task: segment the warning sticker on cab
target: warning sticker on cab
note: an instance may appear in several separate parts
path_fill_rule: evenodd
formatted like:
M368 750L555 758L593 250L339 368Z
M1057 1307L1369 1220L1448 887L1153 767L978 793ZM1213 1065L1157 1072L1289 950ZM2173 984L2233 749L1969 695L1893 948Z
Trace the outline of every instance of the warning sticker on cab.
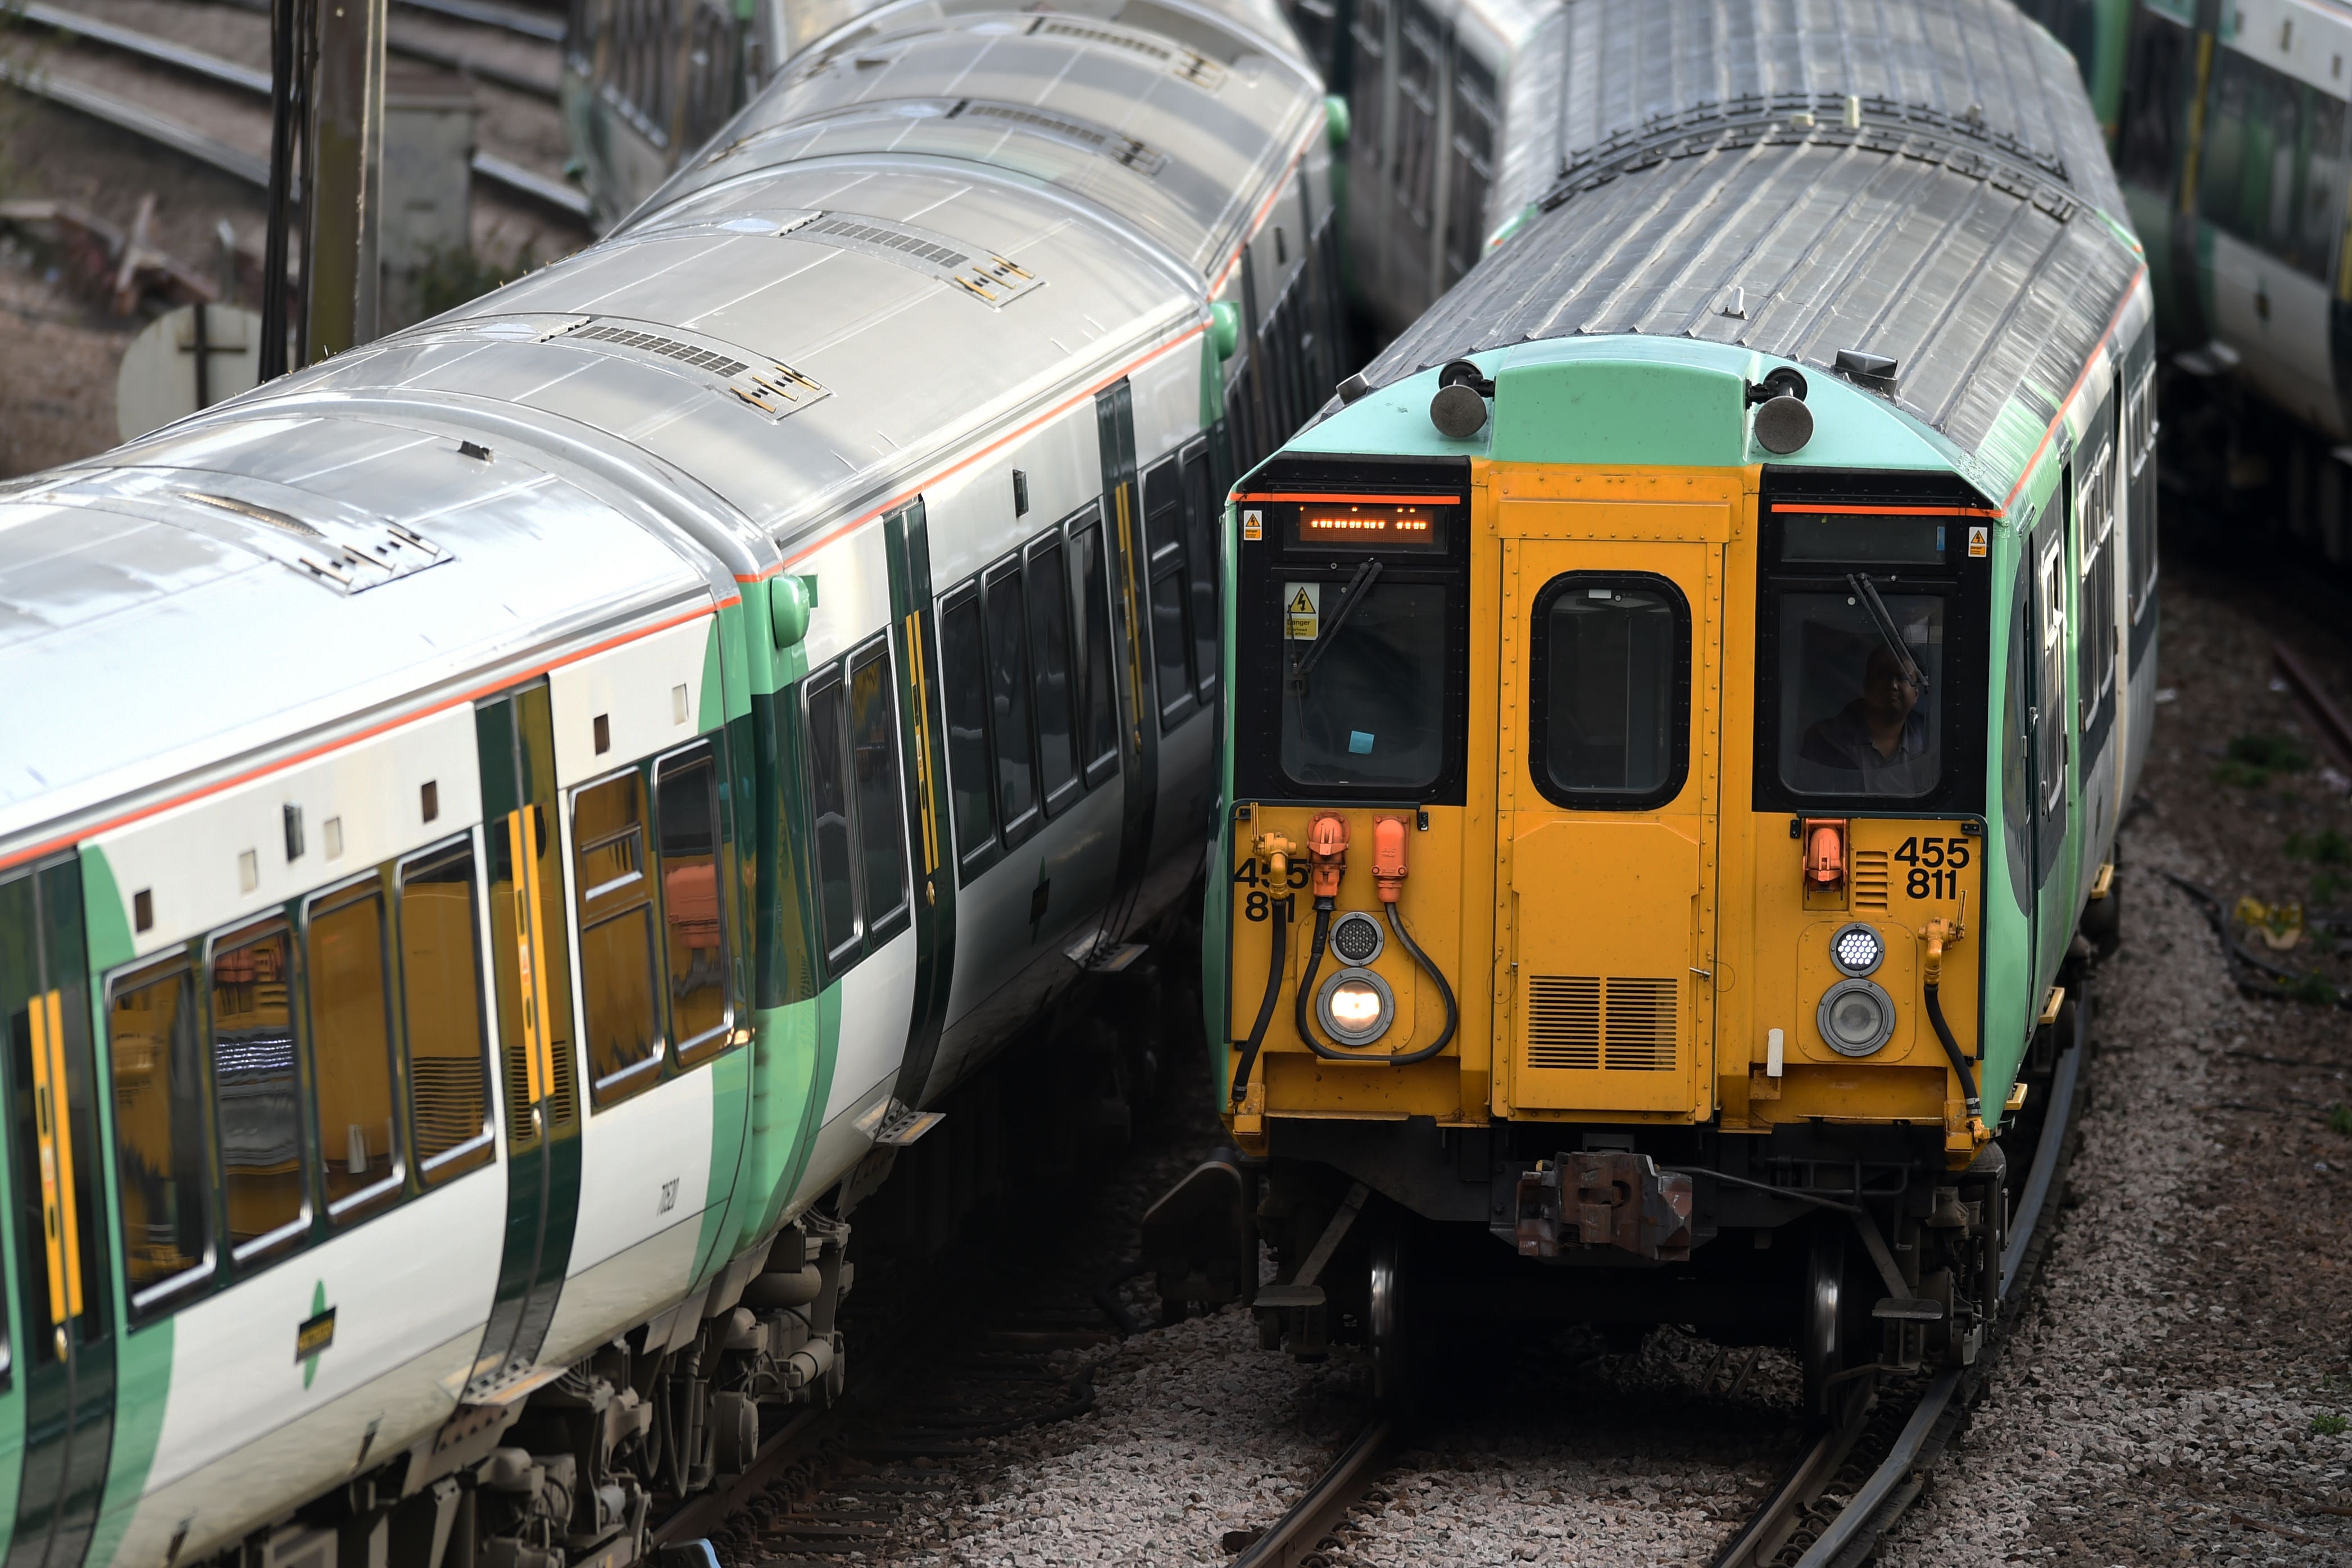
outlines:
M1263 514L1259 508L1245 508L1242 514L1244 540L1251 542L1262 541L1264 533Z
M1969 556L1973 559L1986 558L1989 552L1989 528L1985 526L1971 526L1969 530Z
M1289 582L1284 588L1286 640L1314 641L1319 634L1319 600L1321 584L1318 582Z

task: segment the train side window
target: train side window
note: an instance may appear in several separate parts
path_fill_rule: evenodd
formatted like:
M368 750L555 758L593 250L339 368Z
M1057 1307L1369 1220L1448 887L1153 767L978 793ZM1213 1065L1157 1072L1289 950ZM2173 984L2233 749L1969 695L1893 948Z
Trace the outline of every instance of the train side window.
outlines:
M2130 396L2126 439L2129 443L2131 484L2127 506L2127 532L2130 620L2137 625L2152 601L2157 572L2157 508L2153 474L2147 471L2155 450L2157 428L2154 364L2140 372Z
M461 840L426 852L404 863L398 873L400 966L415 1155L425 1185L432 1186L489 1163L493 1154L488 1085L487 1049L475 858L470 841Z
M2118 155L2119 173L2127 183L2170 194L2173 181L2178 120L2189 93L2189 29L2145 7L2132 9L2132 24Z
M1451 168L1447 196L1446 275L1440 287L1450 287L1474 266L1484 250L1486 200L1492 178L1496 117L1495 79L1490 70L1457 45L1454 64Z
M301 1118L292 1005L294 982L292 934L282 920L270 920L218 940L210 957L212 1066L229 1243L236 1260L244 1261L294 1242L307 1229L310 1215L304 1166Z
M968 589L946 601L940 614L940 675L946 718L950 790L960 865L970 868L994 845L994 831L987 729L988 700L982 632L977 591Z
M394 1103L387 928L382 883L373 877L367 883L311 899L304 926L305 960L313 1068L314 1113L319 1125L329 1215L338 1221L355 1218L373 1203L397 1193L404 1180Z
M212 1191L194 970L184 957L175 956L114 979L109 989L109 1039L117 1168L116 1188L131 1309L135 1315L212 1270Z
M1538 594L1532 612L1529 754L1538 788L1554 803L1574 810L1636 810L1663 805L1680 791L1688 769L1691 665L1690 615L1685 597L1669 580L1651 574L1579 573L1554 578Z
M846 694L838 665L812 675L805 684L806 719L821 930L828 963L838 967L852 956L860 937L856 896Z
M2036 684L2036 753L2040 780L2040 810L2046 816L2063 806L2071 736L2066 712L2065 634L2068 612L2066 604L2065 541L2063 533L2054 528L2037 530L2032 538L2039 553L2037 595L2040 623L2040 657Z
M1117 689L1118 672L1112 643L1108 570L1097 511L1091 506L1080 514L1071 531L1072 552L1079 575L1084 649L1085 707L1081 735L1086 779L1090 788L1101 782L1117 769L1119 741Z
M2015 603L2011 618L2001 727L2001 807L2009 874L2021 911L2030 911L2032 889L2031 841L2032 824L2031 655L2032 647L2031 560L2021 552L2013 589Z
M984 582L992 723L999 817L1005 847L1009 849L1033 833L1040 819L1035 780L1034 743L1025 653L1026 625L1022 579L1016 566L1000 569Z
M1192 663L1195 687L1204 703L1212 699L1220 675L1220 622L1218 605L1220 558L1217 543L1223 521L1220 499L1213 486L1208 443L1196 440L1182 455L1191 596L1190 618L1193 640Z
M852 654L849 664L849 735L856 799L856 822L864 931L870 945L885 940L903 924L908 911L905 800L900 786L898 720L887 640L878 638Z
M1187 597L1181 472L1179 460L1171 456L1145 473L1143 492L1149 565L1151 638L1162 727L1171 729L1189 716L1196 702L1190 669L1191 640L1186 622Z
M1045 809L1055 813L1076 799L1085 785L1078 767L1076 694L1070 646L1069 581L1063 546L1057 533L1030 547L1027 561L1030 647Z
M2341 105L2284 73L2234 50L2224 49L2216 66L2198 193L2198 211L2220 227L2313 277L2325 279L2336 219L2343 204L2345 120Z
M718 766L709 743L702 742L655 764L658 868L663 915L663 958L671 1015L674 1054L682 1063L725 1042L731 1023L730 970L720 878Z
M582 986L593 1103L600 1107L649 1084L663 1055L664 1035L657 999L652 879L647 859L646 795L642 774L635 768L577 789L572 810Z
M1441 24L1423 5L1408 0L1400 31L1397 153L1392 180L1407 212L1424 233L1430 225L1434 165Z

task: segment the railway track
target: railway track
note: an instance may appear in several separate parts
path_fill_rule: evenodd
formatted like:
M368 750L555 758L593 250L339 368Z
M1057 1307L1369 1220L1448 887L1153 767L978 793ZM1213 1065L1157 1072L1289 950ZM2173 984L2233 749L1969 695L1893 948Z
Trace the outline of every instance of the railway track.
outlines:
M1736 1533L1710 1559L1712 1568L1852 1568L1869 1560L1878 1542L1916 1497L1995 1364L2001 1335L1996 1334L1973 1366L1857 1390L1842 1419L1812 1437ZM1399 1476L1391 1467L1406 1444L1410 1424L1394 1414L1371 1418L1290 1508L1240 1551L1230 1568L1297 1568L1303 1563L1346 1562L1353 1538L1371 1531L1398 1492ZM2046 1238L2074 1124L2087 1044L2078 1013L2078 1041L2060 1058L2025 1183L2020 1187L2002 1258L2002 1324L2011 1322Z
M0 81L194 159L256 188L266 188L268 177L267 114L271 85L268 71L150 31L84 11L35 0L6 15L18 25L62 41L58 56L30 66L0 59ZM538 14L467 0L405 0L405 4L529 37L548 57L543 73L478 57L479 53L394 34L394 47L442 67L480 78L551 106L556 92L552 43L544 36L551 21L560 40L561 24ZM472 156L472 172L493 196L519 202L562 222L585 237L591 207L585 194L551 172L499 152L480 150ZM169 78L183 89L169 106L149 101L159 95L137 89L148 78ZM188 101L184 89L191 84L225 101L214 109Z

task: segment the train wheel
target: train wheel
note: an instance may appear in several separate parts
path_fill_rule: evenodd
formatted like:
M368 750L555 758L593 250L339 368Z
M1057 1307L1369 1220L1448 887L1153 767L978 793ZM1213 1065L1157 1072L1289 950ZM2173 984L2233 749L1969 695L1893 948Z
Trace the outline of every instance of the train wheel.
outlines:
M1406 1319L1402 1298L1403 1254L1399 1227L1392 1220L1376 1226L1370 1241L1367 1340L1372 1364L1374 1397L1382 1406L1398 1406L1407 1402L1411 1384Z
M1832 1420L1845 1409L1845 1400L1861 1396L1866 1381L1858 1377L1840 1378L1850 1364L1859 1364L1854 1354L1860 1343L1852 1324L1854 1313L1845 1278L1847 1264L1844 1227L1835 1222L1814 1225L1808 1256L1800 1315L1798 1347L1803 1375L1802 1393L1808 1419Z

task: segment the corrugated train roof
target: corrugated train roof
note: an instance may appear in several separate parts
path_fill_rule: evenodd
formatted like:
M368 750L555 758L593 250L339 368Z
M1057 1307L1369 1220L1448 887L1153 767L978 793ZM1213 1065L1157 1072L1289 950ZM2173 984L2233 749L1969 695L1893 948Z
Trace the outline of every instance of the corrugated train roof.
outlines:
M1899 405L1978 458L1987 481L2013 484L2140 271L2120 196L2071 56L2002 0L1571 0L1559 96L1565 163L1541 210L1383 353L1369 373L1376 385L1474 350L1582 334L1680 336L1732 343L1828 371L1842 349L1885 356L1899 362Z

